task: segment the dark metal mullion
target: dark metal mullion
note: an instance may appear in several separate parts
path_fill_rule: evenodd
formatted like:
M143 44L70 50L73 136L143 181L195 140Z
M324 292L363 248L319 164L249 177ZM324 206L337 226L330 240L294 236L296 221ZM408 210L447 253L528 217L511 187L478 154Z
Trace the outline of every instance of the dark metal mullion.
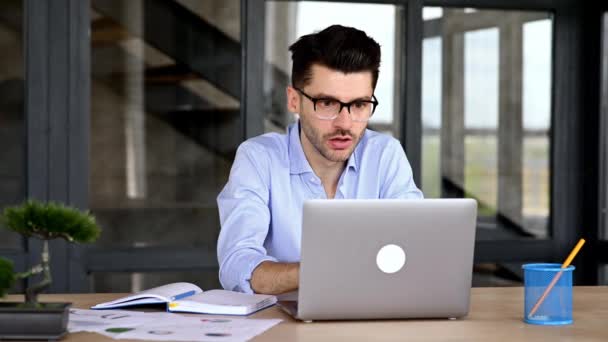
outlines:
M70 44L69 37L69 24L71 20L68 9L72 0L54 0L49 3L48 20L49 26L49 48L47 52L49 57L48 80L47 87L49 102L48 108L50 128L48 145L49 151L48 200L68 203L68 139L69 135L68 124L68 117L70 96L69 85L70 65L68 61ZM51 252L51 265L54 277L51 291L58 291L65 292L68 287L67 270L68 254L66 241L62 239L51 240L49 245Z
M242 65L241 82L241 118L242 124L243 140L259 135L264 133L264 120L265 116L264 105L263 78L264 74L265 30L266 19L265 16L266 8L264 0L241 0L241 61Z
M47 48L50 43L48 37L48 9L50 2L38 0L26 0L24 18L25 37L24 42L25 70L25 110L27 147L26 160L26 197L44 200L48 198L48 170L49 160L48 139L50 127L49 123L48 100L48 78L47 71L49 67ZM27 242L27 262L26 267L40 263L41 241L30 237ZM27 279L27 284L40 278Z
M70 1L69 8L70 17L74 19L69 22L69 87L68 136L68 151L69 157L67 169L68 173L68 196L70 204L82 209L88 209L89 158L90 106L91 85L90 62L90 0L79 0L77 1Z
M24 20L25 33L24 55L26 60L25 81L25 88L26 98L25 103L27 134L27 148L26 169L27 175L26 190L28 198L37 198L43 200L48 197L47 179L48 175L48 147L47 143L49 131L48 100L46 71L49 67L47 58L48 40L46 35L48 23L47 14L49 3L45 1L26 0Z
M554 113L551 138L552 171L551 184L552 193L551 198L552 227L553 237L557 248L556 260L563 259L579 238L597 227L587 227L596 217L597 201L594 197L592 187L597 188L597 178L589 177L587 173L593 170L593 164L597 164L597 154L590 159L586 150L596 151L597 147L593 145L595 139L597 126L593 117L597 113L586 113L585 101L592 100L594 96L585 91L587 86L598 87L584 77L590 77L591 81L595 77L583 66L589 60L584 60L586 36L594 32L585 32L585 26L582 5L574 5L570 8L557 10L555 14L554 67ZM579 269L575 276L578 283L583 282L589 284L597 282L597 263L593 260L589 260L583 255L575 261Z
M88 209L89 173L90 99L91 94L90 87L91 82L90 61L91 48L89 31L90 27L90 0L85 0L70 1L69 8L69 44L69 85L68 140L69 158L67 167L68 175L68 199L70 204L81 209ZM84 252L85 246L70 244L68 248L68 265L67 269L68 291L81 293L90 291L88 284L87 273L84 258Z
M575 217L569 213L569 200L575 203L581 202L573 189L576 180L570 179L569 175L573 175L565 158L560 158L558 154L576 151L568 151L569 145L567 140L574 140L569 135L569 123L564 121L568 118L568 112L575 112L574 108L567 108L573 105L573 100L567 101L568 96L558 96L569 92L568 84L574 81L571 73L564 73L560 74L560 70L568 70L573 55L567 50L573 49L567 44L577 38L569 36L574 28L568 15L562 11L556 11L553 26L554 37L553 44L553 80L551 128L550 143L550 163L551 167L550 180L550 210L551 214L550 223L550 232L557 250L566 249L567 243L575 238L567 235L568 227L577 224ZM573 165L578 161L572 160ZM567 169L560 169L563 165ZM553 259L558 259L556 254ZM575 196L569 198L571 194Z
M599 240L608 238L608 213L606 209L608 206L608 121L608 98L601 96L600 111L600 134L601 138L599 155L600 165L600 186L599 215L598 219L599 223L598 228L599 229L598 236ZM608 90L608 20L603 20L603 25L602 29L603 35L601 45L602 64L601 65L601 81L599 89L600 94L605 94ZM605 18L605 14L601 14Z
M422 43L423 37L422 0L410 0L405 3L406 14L404 20L406 21L404 27L406 27L405 40L402 45L404 58L396 59L403 63L400 69L404 71L401 78L401 90L400 97L404 99L402 107L402 119L400 125L401 132L400 137L413 171L414 180L421 188L422 174L422 120L421 107L422 85Z
M68 14L65 9L69 6L68 0L56 0L49 3L49 48L48 52L49 60L48 77L49 121L50 125L48 147L49 145L49 199L67 201L67 183L68 139L67 130L68 126L69 80L69 70L68 57L69 39Z
M77 0L58 0L49 2L44 0L26 0L25 28L26 84L27 156L27 197L46 201L50 200L73 204L82 208L86 207L87 182L88 174L86 162L88 151L88 114L89 88L86 82L88 76L88 16L77 15L77 8L88 10L89 2ZM49 291L56 292L66 292L72 286L69 280L69 244L63 240L53 240L50 244L53 283ZM40 261L41 242L36 239L28 239L28 263L31 267Z
M602 14L599 5L592 2L585 6L579 4L583 13L579 20L582 27L581 47L579 53L581 59L580 66L580 75L583 97L580 104L581 110L578 115L582 127L581 139L579 143L579 150L581 155L580 176L579 174L582 201L581 206L582 224L578 227L579 237L587 237L593 244L599 239L600 225L599 215L601 211L600 187L597 186L601 178L600 149L601 140L600 135L601 128L600 124L601 110L601 90L602 53L601 49L602 31ZM599 263L593 252L582 255L579 265L582 276L581 281L586 284L597 284L599 279Z

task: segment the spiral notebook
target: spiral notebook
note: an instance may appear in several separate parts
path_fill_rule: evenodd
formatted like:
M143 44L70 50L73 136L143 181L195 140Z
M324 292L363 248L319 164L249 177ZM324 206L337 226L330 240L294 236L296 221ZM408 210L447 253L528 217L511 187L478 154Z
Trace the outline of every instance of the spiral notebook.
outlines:
M153 288L111 301L95 305L90 309L112 309L126 307L143 305L160 304L166 305L168 312L182 312L225 315L247 315L273 305L276 303L276 297L271 295L249 294L224 290L214 290L204 291L194 284L182 282L180 283L173 283Z

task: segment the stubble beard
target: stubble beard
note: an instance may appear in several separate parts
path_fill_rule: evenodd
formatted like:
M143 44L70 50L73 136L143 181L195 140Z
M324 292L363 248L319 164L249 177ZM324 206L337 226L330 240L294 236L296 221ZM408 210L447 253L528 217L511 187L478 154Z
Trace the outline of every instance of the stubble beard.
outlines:
M309 141L318 152L326 159L333 162L344 162L348 160L353 152L359 141L361 135L356 135L352 132L348 130L337 130L329 134L322 136L314 128L301 118L301 126L304 133ZM346 136L350 136L353 142L351 147L348 150L334 151L323 143L331 137L339 136L337 135Z

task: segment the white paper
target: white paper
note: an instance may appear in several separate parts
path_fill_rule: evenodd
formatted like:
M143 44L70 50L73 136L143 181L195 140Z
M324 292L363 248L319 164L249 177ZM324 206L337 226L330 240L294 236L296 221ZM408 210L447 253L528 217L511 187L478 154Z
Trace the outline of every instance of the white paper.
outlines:
M280 319L246 319L216 318L208 317L206 318L196 318L190 321L172 324L163 323L153 324L147 324L137 327L130 331L119 334L116 338L123 339L139 339L159 341L227 341L247 341L269 329L280 322Z
M71 309L69 318L68 329L70 333L82 331L95 332L116 339L140 339L160 341L246 341L264 332L280 322L280 319L269 319L229 318L205 315L191 316L183 316L175 313L157 312L148 313L135 311L119 310L93 310Z
M68 325L68 331L73 332L86 331L95 332L104 331L111 328L132 327L152 322L158 318L151 314L147 314L143 312L120 310L105 310L101 311L97 310L70 309Z

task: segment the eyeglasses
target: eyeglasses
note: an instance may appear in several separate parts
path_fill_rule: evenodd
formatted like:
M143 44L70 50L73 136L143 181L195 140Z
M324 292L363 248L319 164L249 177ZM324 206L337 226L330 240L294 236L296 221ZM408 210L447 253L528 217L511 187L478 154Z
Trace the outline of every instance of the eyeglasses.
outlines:
M373 94L372 96L372 100L364 100L360 99L345 103L331 97L317 98L311 97L302 90L298 88L294 88L311 101L317 118L324 120L335 120L344 107L346 107L352 121L361 122L367 122L374 112L379 103Z

